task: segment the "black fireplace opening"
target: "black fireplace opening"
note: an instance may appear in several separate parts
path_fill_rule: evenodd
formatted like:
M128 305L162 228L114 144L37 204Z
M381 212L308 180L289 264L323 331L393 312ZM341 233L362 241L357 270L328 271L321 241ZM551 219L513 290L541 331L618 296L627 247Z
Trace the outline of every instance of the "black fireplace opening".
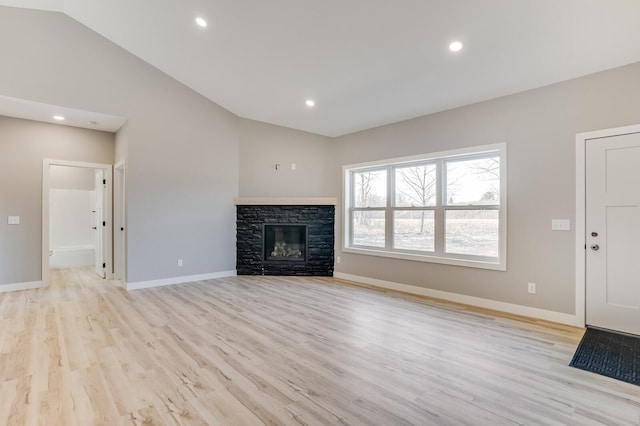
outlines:
M266 262L307 262L307 252L308 238L307 225L295 224L263 224L263 260Z

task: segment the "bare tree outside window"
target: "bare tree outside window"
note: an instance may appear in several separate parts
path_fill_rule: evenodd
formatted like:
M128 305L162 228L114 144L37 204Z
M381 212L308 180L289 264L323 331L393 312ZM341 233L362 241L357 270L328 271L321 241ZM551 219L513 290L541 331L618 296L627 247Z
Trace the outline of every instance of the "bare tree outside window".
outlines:
M436 197L436 186L437 182L436 175L436 166L431 164L406 167L396 168L396 207L419 207L434 206ZM426 211L422 210L420 213L421 217L420 232L424 232L425 226L425 217Z
M500 194L500 162L499 157L489 157L469 160L456 160L446 162L447 175L446 176L447 181L446 186L447 205L484 205L499 204Z
M371 189L372 191L371 182L373 178L372 173L369 172L365 173L358 173L354 175L356 179L356 206L368 206L371 195Z
M475 163L470 167L470 171L477 176L479 180L490 182L489 190L484 193L480 201L485 202L484 204L495 204L499 203L500 196L500 192L499 188L500 184L500 161L499 157L491 157Z
M365 209L386 207L387 201L387 170L372 170L370 171L359 171L352 174L354 185L355 208ZM364 245L376 246L380 245L384 246L384 233L385 227L384 223L385 219L384 212L362 210L354 214L354 240Z
M369 171L353 173L355 202L355 207L386 207L386 170L378 170L376 171Z

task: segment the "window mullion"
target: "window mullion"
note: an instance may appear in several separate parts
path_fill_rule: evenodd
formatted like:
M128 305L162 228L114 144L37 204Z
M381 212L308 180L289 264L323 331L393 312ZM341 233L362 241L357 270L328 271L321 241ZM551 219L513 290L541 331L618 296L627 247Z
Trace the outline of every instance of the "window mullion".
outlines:
M394 211L392 207L395 203L394 199L395 195L395 182L394 167L390 165L387 169L387 200L385 212L385 250L393 250L394 216Z
M446 210L452 211L453 210L500 210L500 206L498 205L492 205L474 204L470 204L468 205L456 205L446 206Z
M436 206L434 214L434 254L441 257L444 253L444 222L445 224L444 215L444 201L445 193L444 189L446 184L445 168L443 166L443 161L440 159L436 161Z

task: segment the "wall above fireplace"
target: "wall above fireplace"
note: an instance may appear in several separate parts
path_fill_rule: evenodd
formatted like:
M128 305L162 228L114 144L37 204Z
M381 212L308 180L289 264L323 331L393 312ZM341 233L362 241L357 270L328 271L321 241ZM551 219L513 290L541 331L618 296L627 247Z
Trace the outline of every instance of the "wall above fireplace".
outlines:
M238 275L267 275L332 276L334 264L335 218L335 198L238 198L234 200L237 212L236 233L236 267ZM306 233L305 238L294 238L288 237L293 229L304 229ZM276 229L281 237L275 238L265 230ZM293 255L270 256L276 253L293 253ZM295 254L304 251L304 258Z

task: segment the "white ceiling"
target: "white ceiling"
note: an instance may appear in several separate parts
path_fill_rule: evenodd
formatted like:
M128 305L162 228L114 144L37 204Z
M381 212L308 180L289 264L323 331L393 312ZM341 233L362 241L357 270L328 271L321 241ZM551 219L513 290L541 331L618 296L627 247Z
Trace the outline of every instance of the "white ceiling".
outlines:
M63 12L239 116L329 136L337 136L517 92L640 61L640 0L269 0L0 0L0 5L28 7ZM448 51L450 41L461 40L466 47L456 55ZM210 23L205 30L194 25L195 16L202 16ZM316 100L315 109L304 106L307 97Z

